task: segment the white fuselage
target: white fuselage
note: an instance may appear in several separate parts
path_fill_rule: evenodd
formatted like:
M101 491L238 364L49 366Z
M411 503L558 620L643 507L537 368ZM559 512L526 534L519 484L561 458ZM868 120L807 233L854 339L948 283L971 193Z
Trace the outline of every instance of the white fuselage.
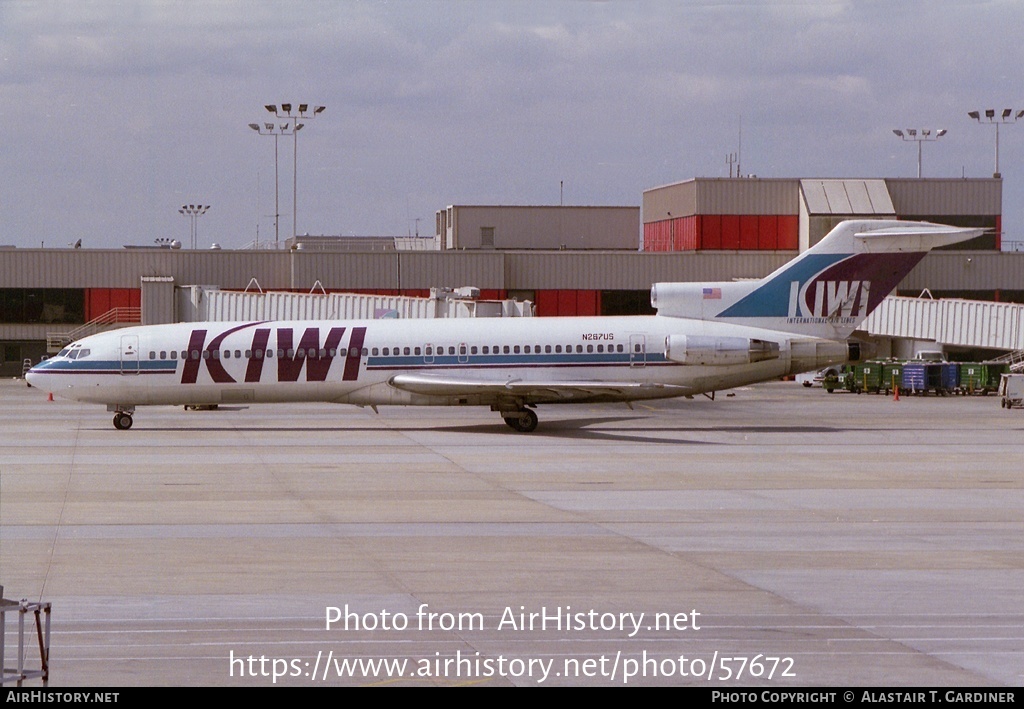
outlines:
M846 344L757 328L660 316L601 317L195 323L126 328L88 337L30 371L30 384L67 398L129 409L141 405L176 405L254 402L322 401L363 405L481 405L502 406L581 401L623 401L696 394L761 381L847 359ZM666 358L666 338L679 335L725 341L756 339L778 343L777 357L763 361L688 365ZM813 343L811 356L794 357L793 340ZM427 378L400 387L401 375ZM434 385L431 376L452 386Z

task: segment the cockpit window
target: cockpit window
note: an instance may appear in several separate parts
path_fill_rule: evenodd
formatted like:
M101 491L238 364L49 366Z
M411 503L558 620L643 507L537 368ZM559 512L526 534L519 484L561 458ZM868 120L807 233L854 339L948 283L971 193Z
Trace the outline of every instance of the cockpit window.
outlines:
M69 352L69 348L64 348L56 355L59 357L64 357L68 356Z

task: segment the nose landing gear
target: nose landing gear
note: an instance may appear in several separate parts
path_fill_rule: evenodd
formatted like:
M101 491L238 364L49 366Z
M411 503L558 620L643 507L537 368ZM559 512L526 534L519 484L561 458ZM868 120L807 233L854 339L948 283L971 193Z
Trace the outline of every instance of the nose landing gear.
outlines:
M131 428L133 423L133 418L130 412L116 412L113 418L113 424L116 429L121 430L127 430Z

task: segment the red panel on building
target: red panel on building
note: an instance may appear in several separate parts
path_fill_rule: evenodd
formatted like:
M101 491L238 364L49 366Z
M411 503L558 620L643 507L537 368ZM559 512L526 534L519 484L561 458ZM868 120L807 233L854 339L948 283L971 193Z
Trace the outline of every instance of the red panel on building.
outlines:
M109 289L103 288L92 288L86 289L85 296L85 318L86 322L90 321L107 312L110 308L110 296Z
M1001 250L1001 237L1002 233L1001 224L1001 215L997 215L995 223L995 250Z
M701 248L711 250L718 250L722 249L722 219L720 215L702 215L701 226Z
M778 217L771 215L759 216L758 233L758 249L765 250L773 250L778 248Z
M590 316L599 314L598 295L597 291L587 290L576 291L577 299L577 314L580 315Z
M558 315L558 303L559 305L558 291L554 290L539 290L535 292L535 301L536 315L546 317Z
M557 315L562 316L567 316L576 315L577 304L576 299L576 292L572 290L558 290L558 308Z
M799 216L795 215L780 215L778 218L778 243L777 248L781 250L799 250Z
M110 289L110 305L111 309L116 308L127 308L131 307L131 289Z
M758 237L759 217L752 215L743 215L739 217L740 243L739 248L742 250L756 250L758 247Z
M740 220L738 215L722 215L722 249L729 250L738 250L740 247Z

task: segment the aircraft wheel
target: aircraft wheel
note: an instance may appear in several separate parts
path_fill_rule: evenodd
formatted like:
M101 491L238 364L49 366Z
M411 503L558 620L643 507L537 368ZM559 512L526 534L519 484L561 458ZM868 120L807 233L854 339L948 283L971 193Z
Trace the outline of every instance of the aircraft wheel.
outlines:
M119 430L127 430L132 427L133 421L131 414L120 412L114 415L113 422L114 427Z
M531 410L527 409L523 409L515 415L504 418L505 423L516 431L526 433L532 432L536 429L538 422L538 416Z

